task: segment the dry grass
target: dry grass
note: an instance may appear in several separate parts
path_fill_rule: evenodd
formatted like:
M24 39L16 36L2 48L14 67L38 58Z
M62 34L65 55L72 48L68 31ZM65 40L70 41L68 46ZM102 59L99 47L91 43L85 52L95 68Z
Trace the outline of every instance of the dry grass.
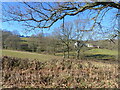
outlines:
M4 84L3 82L3 87L11 87L34 88L118 88L118 82L117 84L118 78L118 74L117 70L118 68L117 64L107 63L93 61L89 60L90 61L84 60L66 59L67 60L61 59L57 60L57 59L50 60L45 62L35 61L36 60L32 61L27 59L25 60L18 58L14 58L5 56L2 60L3 68L3 78Z

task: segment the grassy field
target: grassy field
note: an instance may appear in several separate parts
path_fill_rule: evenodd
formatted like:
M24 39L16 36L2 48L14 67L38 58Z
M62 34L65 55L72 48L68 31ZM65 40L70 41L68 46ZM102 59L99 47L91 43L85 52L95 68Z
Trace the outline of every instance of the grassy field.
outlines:
M85 52L81 51L80 53L80 56L84 58L88 58L101 59L116 59L118 55L118 51L116 50L115 52L115 50L101 49L90 49L92 50L83 51ZM75 52L70 52L70 56L71 58L75 58L75 56L76 52L74 51ZM55 55L61 56L64 54L62 53L58 53ZM67 51L66 54L67 56Z
M91 49L93 50L89 50L85 52L84 51L85 57L89 58L93 58L105 60L110 60L111 59L116 60L118 55L118 51L105 49Z
M5 57L5 55L14 57L23 58L35 59L39 59L41 61L47 61L54 58L60 58L60 56L63 56L63 53L57 53L56 56L52 55L47 55L49 54L44 55L46 54L42 54L27 52L20 51L8 50L2 50L2 55L4 55ZM81 57L85 58L96 59L100 59L104 60L113 59L115 60L117 57L118 53L119 52L110 50L104 49L92 49L81 53ZM70 58L75 58L76 56L76 54L75 56L76 52L70 52ZM67 51L66 54L67 56Z
M87 51L84 53L93 54L98 54L111 55L117 55L118 53L118 51L105 49L94 49Z
M58 56L48 55L35 53L27 52L20 51L8 50L2 50L2 55L4 56L8 56L15 57L22 58L26 59L24 58L33 59L37 59L41 61L46 61L50 60L54 58L61 58Z
M24 41L30 40L30 39L26 37L22 37L21 40L26 40Z
M92 50L88 50L84 52L81 53L88 54L99 54L112 55L117 55L118 53L118 51L105 49L90 49ZM75 54L75 52L70 52L71 55ZM63 53L57 53L57 55L61 55ZM67 55L67 52L66 53Z

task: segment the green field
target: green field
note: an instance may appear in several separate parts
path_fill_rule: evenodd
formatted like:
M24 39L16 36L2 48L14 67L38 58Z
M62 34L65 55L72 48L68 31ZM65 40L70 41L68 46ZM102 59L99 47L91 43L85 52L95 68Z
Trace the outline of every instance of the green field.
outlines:
M26 41L30 40L30 39L26 37L22 37L21 40L25 40Z
M57 56L45 54L41 54L28 52L21 51L7 50L2 50L2 55L5 56L5 55L15 57L22 58L37 59L41 61L46 61L50 60L54 58L60 58L60 56L63 56L63 53L58 53L56 54ZM98 59L108 60L109 59L116 59L118 54L118 53L119 52L110 50L104 49L93 49L83 52L81 52L81 57L87 58ZM75 58L75 52L70 52L70 58L74 58L73 57ZM66 54L67 56L67 51Z
M116 59L118 55L118 51L116 50L115 52L115 50L101 49L90 49L92 50L83 51L85 52L81 51L80 54L80 56L84 58L88 58L97 59ZM75 56L76 52L74 51L75 52L70 52L70 56L71 58L75 58ZM64 54L62 53L58 53L55 55L61 56ZM67 51L65 54L67 55Z
M98 54L111 55L118 55L118 51L105 49L93 49L88 51L87 51L84 53L93 54Z
M84 53L86 57L99 59L106 60L112 59L113 60L117 59L118 53L118 51L105 49L91 49L93 50L89 50L85 52Z
M46 61L50 60L54 58L61 58L59 56L55 56L46 54L41 54L28 52L21 51L7 50L2 50L2 55L5 56L9 56L13 57L24 58L25 59L26 58L33 59L37 59L41 61Z

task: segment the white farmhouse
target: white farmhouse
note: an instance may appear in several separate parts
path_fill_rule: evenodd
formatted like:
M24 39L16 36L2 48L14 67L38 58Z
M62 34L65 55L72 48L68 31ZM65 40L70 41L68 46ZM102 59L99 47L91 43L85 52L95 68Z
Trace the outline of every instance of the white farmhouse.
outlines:
M95 47L93 45L89 44L84 44L88 47Z

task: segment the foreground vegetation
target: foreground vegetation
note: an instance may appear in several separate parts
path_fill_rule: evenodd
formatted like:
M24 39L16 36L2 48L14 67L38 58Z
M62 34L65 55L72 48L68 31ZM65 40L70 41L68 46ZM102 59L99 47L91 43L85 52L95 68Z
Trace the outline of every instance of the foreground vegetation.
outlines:
M55 59L44 62L42 62L34 60L23 59L19 58L15 58L4 56L2 59L3 77L3 87L16 88L14 87L18 88L22 87L23 88L118 88L118 82L117 84L118 78L118 74L117 70L118 66L115 64L113 64L95 61L93 60L85 60L63 59Z
M9 87L10 88L118 88L118 68L117 61L113 62L113 61L118 59L116 59L118 52L114 50L102 49L93 49L82 51L80 60L73 59L72 57L75 57L75 52L70 52L71 59L62 59L60 56L64 55L61 53L56 53L56 56L47 54L43 54L27 52L23 51L7 50L3 49L2 52L3 56L2 60L3 76L3 88Z

